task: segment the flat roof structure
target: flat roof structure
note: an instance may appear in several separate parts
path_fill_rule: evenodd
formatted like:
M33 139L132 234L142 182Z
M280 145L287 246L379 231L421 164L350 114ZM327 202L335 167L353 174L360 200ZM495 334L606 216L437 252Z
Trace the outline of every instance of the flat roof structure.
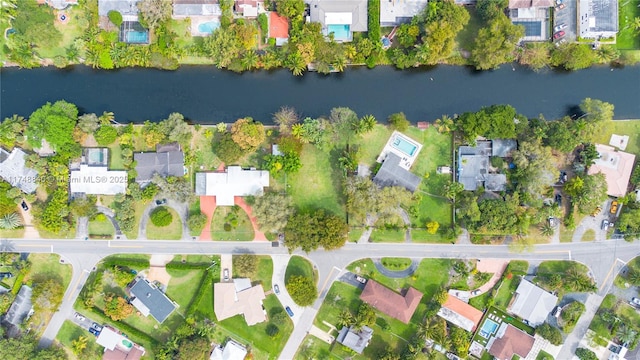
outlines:
M10 153L0 147L0 177L11 185L18 188L28 194L36 191L38 174L36 170L26 167L26 153L22 150L18 148L14 148Z
M622 197L626 195L629 182L633 169L635 158L634 154L618 151L613 147L601 144L594 145L600 157L589 167L588 174L590 175L600 173L604 173L607 184L607 195L614 197Z
M224 347L219 346L215 347L210 356L210 360L244 360L247 354L247 350L244 346L233 340L228 340Z
M482 319L483 315L482 311L479 310L450 294L448 294L447 299L438 312L437 315L449 322L469 332L474 332Z
M224 172L202 172L196 173L195 194L199 196L215 196L217 205L220 206L234 206L234 196L262 195L265 187L269 187L269 171L252 169L243 169L239 166L229 166Z
M429 0L393 0L389 1L380 1L380 25L384 27L398 25L411 22L412 18L421 13L425 8Z
M410 286L403 294L399 294L379 283L370 279L367 282L360 296L360 299L385 314L401 321L406 324L410 321L423 295L422 293Z
M241 13L245 17L257 17L259 12L262 10L263 5L263 1L253 0L235 0L235 8L236 12Z
M135 298L130 301L132 305L145 316L150 315L160 323L164 322L169 316L178 306L175 302L171 301L162 291L152 284L146 279L138 277L133 285L128 288L129 294Z
M128 175L127 171L118 171L110 170L105 166L91 166L82 164L79 169L70 171L70 182L69 184L71 193L81 193L89 195L114 195L126 192L128 181Z
M508 309L509 312L527 321L532 326L537 326L542 324L553 309L557 305L558 298L554 295L524 279L522 279L515 293L515 297Z
M596 39L605 38L615 38L618 31L618 0L578 0L578 36L584 38Z
M243 315L248 326L251 326L266 321L266 315L261 302L266 298L262 284L247 288L241 284L237 287L242 290L238 291L235 282L243 279L234 279L234 282L218 283L214 283L214 311L218 320L223 320L238 315Z
M219 15L221 14L220 6L219 5L218 0L173 0L173 16L178 17L200 16Z
M622 135L612 134L609 143L610 146L616 147L620 150L624 151L628 145L629 141L629 136L627 135Z
M106 349L103 355L103 360L139 360L145 353L145 349L139 345L136 344L131 341L120 332L114 328L105 325L96 340L97 344L102 346Z

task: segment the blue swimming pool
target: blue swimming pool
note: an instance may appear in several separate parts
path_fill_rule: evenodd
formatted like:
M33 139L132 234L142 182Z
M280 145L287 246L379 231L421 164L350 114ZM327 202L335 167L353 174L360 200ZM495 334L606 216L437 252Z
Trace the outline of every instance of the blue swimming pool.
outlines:
M417 146L411 143L402 137L398 136L396 136L392 143L392 146L398 150L399 150L409 156L413 156L416 152Z
M491 320L487 319L484 323L480 331L480 335L485 338L489 338L497 329L499 325L495 322Z
M332 33L334 34L334 39L337 40L351 40L351 36L350 25L327 25L327 34Z
M215 30L219 28L220 24L219 22L215 21L208 21L210 22L205 22L198 25L198 31L201 33L205 33L210 34L214 32Z
M127 31L125 35L126 42L129 43L138 43L142 44L144 43L148 43L148 32L144 31Z

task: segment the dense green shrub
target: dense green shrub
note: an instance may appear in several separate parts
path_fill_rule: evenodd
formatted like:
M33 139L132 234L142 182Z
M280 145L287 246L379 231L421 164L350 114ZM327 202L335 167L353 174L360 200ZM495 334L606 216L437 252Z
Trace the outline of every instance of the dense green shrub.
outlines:
M368 37L372 42L374 44L379 44L381 40L380 29L380 0L368 0L368 33Z
M106 268L112 268L115 266L128 267L134 269L144 269L149 268L150 264L148 259L137 259L133 258L129 259L125 258L108 258L102 261L102 265Z
M575 353L576 356L581 360L597 360L598 358L593 351L590 350L585 348L578 348Z
M258 15L257 19L260 26L261 31L263 38L267 38L268 34L268 19L265 13L262 13Z
M297 305L302 306L307 306L312 305L318 296L316 287L312 279L307 277L294 275L290 277L290 278L286 284L286 288L290 295L292 299Z
M194 232L201 232L204 227L206 224L207 220L207 216L201 212L197 212L199 213L192 214L188 217L187 224L190 230Z
M150 219L153 224L158 227L164 227L170 225L173 220L173 216L167 207L157 207L159 208L154 209L150 215Z
M554 345L560 345L563 343L563 339L562 334L560 330L552 326L547 323L545 323L536 328L536 334L547 340Z
M206 271L201 280L199 284L197 293L193 297L188 306L185 312L187 317L193 315L198 307L198 305L204 296L204 295L208 288L212 286L213 278L213 271Z
M119 28L123 21L123 19L121 13L115 10L110 10L107 15L111 23L112 23Z
M97 143L102 146L106 146L112 144L116 139L118 135L117 130L114 126L104 125L98 129L94 135L94 137Z

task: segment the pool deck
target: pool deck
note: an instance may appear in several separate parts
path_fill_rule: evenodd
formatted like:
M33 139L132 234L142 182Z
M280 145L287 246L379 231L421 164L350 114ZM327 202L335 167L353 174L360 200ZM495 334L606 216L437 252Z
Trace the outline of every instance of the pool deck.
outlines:
M382 151L376 161L382 163L386 157L389 153L393 153L397 155L401 158L400 166L406 170L410 170L414 162L417 158L422 148L422 144L419 143L415 140L397 131L394 131L385 145ZM393 143L397 138L401 138L400 139L409 143L417 147L412 155L407 154L393 145Z
M218 22L219 24L220 17L216 15L210 15L206 16L190 16L191 22L190 30L192 36L207 36L211 33L204 33L199 30L199 25L203 23L207 23L213 21Z

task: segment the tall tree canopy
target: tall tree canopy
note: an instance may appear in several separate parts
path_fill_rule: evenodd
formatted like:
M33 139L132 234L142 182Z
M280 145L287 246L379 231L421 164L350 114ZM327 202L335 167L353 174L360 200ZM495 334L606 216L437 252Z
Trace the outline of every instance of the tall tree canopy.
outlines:
M62 39L62 35L54 25L55 17L53 9L46 5L39 5L36 0L20 0L15 17L12 21L11 25L21 39L27 43L35 45L38 47L48 47L57 45Z
M474 48L471 54L471 58L476 68L480 70L485 70L497 68L500 64L511 61L515 58L515 48L517 43L524 35L524 27L520 25L514 25L508 17L500 12L498 16L489 21L488 26L480 29L476 38Z
M69 158L79 155L80 147L73 139L73 133L78 117L78 111L76 106L65 101L58 101L54 104L48 103L33 112L29 118L26 133L29 144L35 148L39 148L44 138L59 154L65 158Z
M290 218L285 229L285 244L291 251L299 247L306 252L322 247L326 250L336 249L342 247L346 242L348 230L348 226L344 220L332 214L325 213L324 210L319 210L309 213L297 213Z

